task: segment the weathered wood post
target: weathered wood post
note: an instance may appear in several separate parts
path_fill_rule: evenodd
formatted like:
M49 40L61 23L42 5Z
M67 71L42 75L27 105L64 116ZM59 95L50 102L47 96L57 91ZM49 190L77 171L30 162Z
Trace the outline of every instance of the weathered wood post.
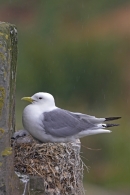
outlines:
M16 72L17 50L17 30L15 26L16 25L7 24L9 23L0 22L0 195L19 195L19 193L17 190L17 181L18 181L14 173L13 164L13 158L10 139L15 127L14 119L15 99L15 92Z

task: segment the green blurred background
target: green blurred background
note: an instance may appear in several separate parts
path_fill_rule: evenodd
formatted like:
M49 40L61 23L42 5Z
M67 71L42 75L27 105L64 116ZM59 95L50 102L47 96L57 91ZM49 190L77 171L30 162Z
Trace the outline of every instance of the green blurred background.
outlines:
M70 0L40 0L0 0L0 20L2 21L16 24L18 31L18 62L17 77L16 100L16 128L21 130L22 126L21 119L22 111L26 104L20 101L21 97L26 96L30 96L39 91L48 92L54 95L57 106L73 111L82 112L99 117L122 116L120 123L120 127L115 127L111 134L98 135L87 137L82 139L82 148L81 155L84 162L89 168L89 173L84 168L84 185L87 190L86 194L104 195L109 194L114 195L121 194L125 195L130 194L130 121L129 117L130 113L130 0Z

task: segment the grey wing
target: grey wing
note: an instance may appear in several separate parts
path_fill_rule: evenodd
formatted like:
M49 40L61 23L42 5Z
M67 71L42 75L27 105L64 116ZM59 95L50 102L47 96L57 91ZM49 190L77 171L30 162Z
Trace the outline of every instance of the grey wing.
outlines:
M56 109L50 112L44 112L43 123L46 134L50 134L50 135L58 137L64 137L71 136L75 135L84 130L93 128L97 127L95 125L90 123L89 121L85 121L83 120L75 114L72 113L66 110L58 109Z
M72 114L72 115L80 119L81 120L83 120L88 122L92 124L99 124L105 121L105 118L97 118L94 116L84 114L80 113L69 112Z

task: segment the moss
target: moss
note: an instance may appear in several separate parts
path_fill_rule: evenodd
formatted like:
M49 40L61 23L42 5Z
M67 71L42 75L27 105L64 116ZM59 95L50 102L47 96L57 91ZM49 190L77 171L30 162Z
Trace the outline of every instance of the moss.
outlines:
M6 58L4 54L0 52L0 58L3 62Z
M9 37L8 34L0 32L0 36L4 36L7 41Z
M10 147L8 147L4 149L1 153L2 156L7 156L11 154L12 154L12 148Z
M3 36L4 34L5 33L1 33L0 31L0 36Z
M0 138L1 138L4 132L4 129L0 128Z
M5 89L2 87L0 87L0 115L1 115L4 104L5 94Z
M4 129L0 128L0 133L4 134L3 133L5 132Z
M8 39L10 37L7 35L5 35L5 38Z
M2 166L2 162L0 162L0 166Z

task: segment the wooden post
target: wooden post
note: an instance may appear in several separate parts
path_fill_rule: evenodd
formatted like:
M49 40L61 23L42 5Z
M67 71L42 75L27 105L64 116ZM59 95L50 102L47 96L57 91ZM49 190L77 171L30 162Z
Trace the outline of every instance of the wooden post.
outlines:
M11 143L10 139L14 131L15 125L14 119L15 101L15 91L16 73L17 51L17 30L15 26L16 25L7 24L9 23L0 22L0 195L19 195L19 191L17 191L17 183L18 181L14 173L13 157L12 152Z

